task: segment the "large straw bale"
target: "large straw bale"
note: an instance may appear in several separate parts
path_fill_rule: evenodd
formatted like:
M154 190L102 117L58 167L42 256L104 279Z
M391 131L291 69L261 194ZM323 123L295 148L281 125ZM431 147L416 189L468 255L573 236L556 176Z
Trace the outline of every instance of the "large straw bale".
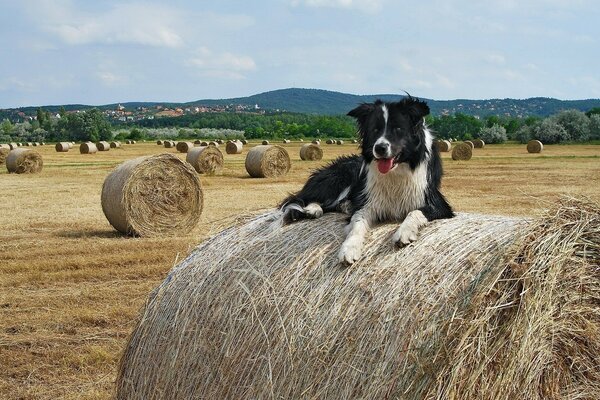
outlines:
M227 154L240 154L242 153L243 145L241 141L232 141L228 142L225 149Z
M41 155L36 151L24 148L16 148L18 149L11 150L6 157L5 161L8 172L20 174L27 173L38 173L42 171L43 167L43 160Z
M68 152L72 147L72 145L70 143L66 142L60 142L56 144L55 147L56 152Z
M161 146L165 143L164 142L163 140L157 140L156 144Z
M145 237L184 234L188 233L198 224L203 205L203 194L200 182L196 173L191 166L172 154L162 154L149 157L141 157L124 162L108 175L103 184L101 199L103 212L112 226L119 231L125 234Z
M114 141L110 142L110 148L121 148L122 146L121 147L121 142L119 141Z
M250 176L256 178L272 177L281 176L287 174L291 166L290 158L288 153L283 147L276 145L261 145L251 148L247 155L245 162L245 167Z
M179 152L183 153L187 153L190 149L194 147L194 143L193 142L185 141L181 141L177 143L176 148Z
M452 159L456 161L459 160L466 161L471 159L472 157L472 153L473 149L471 145L472 144L463 143L461 143L453 147L452 152Z
M74 146L74 142L67 142L69 146L69 149L72 149Z
M466 140L468 141L464 141L463 143L468 144L471 148L472 149L476 148L475 147L474 143L472 141Z
M96 143L96 148L97 146L98 151L109 151L111 146L110 147L110 143L106 141L100 141Z
M452 146L451 142L447 140L436 140L434 143L434 144L437 148L439 152L448 152L451 150Z
M222 152L215 146L203 146L199 147L194 147L187 152L186 161L191 164L198 173L211 174L215 174L223 168L224 160Z
M543 149L543 145L541 141L537 140L530 140L527 145L527 151L530 153L541 153Z
M485 146L485 142L481 139L475 139L471 141L474 145L474 148L484 148Z
M318 144L308 143L303 145L300 149L300 158L303 160L307 160L311 161L320 160L323 158L323 150Z
M162 284L153 291L123 354L117 381L117 399L448 399L547 400L600 399L600 205L567 199L538 219L530 219L460 213L454 219L434 221L422 230L416 242L399 250L389 243L397 224L379 225L367 236L364 255L351 269L338 266L336 254L343 239L345 216L330 213L317 221L308 220L281 228L273 228L274 211L233 227L209 239L170 272Z
M4 147L0 147L0 165L6 164L5 163L5 161L7 156L11 150L8 148Z
M90 142L85 142L80 145L80 153L83 154L93 154L97 152L98 151L97 147L94 143Z
M0 144L0 148L3 148L9 150L11 149L9 144Z

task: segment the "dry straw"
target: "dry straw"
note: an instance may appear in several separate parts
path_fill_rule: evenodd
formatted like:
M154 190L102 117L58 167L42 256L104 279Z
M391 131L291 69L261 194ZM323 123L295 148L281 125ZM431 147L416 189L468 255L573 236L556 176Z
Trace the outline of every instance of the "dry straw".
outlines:
M164 147L167 148L171 148L175 147L175 142L170 140L166 140L165 142L164 140Z
M474 148L484 148L485 146L485 142L483 140L479 139L474 139L476 140L472 140L473 145L474 143Z
M80 153L83 154L93 154L97 152L98 151L97 147L94 143L90 142L85 142L80 145Z
M16 148L18 149L11 150L6 157L6 166L9 173L15 173L19 174L28 173L38 173L42 171L43 167L43 160L41 155L36 151L23 148Z
M537 140L530 140L527 145L527 151L530 153L541 153L543 149L543 145L541 141Z
M303 145L300 149L300 158L303 160L307 160L311 161L320 160L323 158L323 152L322 148L318 145L312 143L308 143Z
M291 166L290 158L288 153L283 147L276 145L260 145L252 148L247 154L245 162L245 167L250 176L256 178L275 177L287 174Z
M10 150L10 145L8 144L0 144L0 148L4 148L5 149Z
M177 143L176 148L179 152L183 153L187 153L190 149L194 147L194 146L193 142L188 142L181 141Z
M69 147L69 149L72 149L74 146L74 142L67 142L67 143Z
M243 145L241 141L232 141L228 142L225 149L227 154L240 154L242 153Z
M284 144L288 144L292 142L288 139L285 139L281 142Z
M248 142L246 139L242 139L241 142L244 146L245 145L249 143Z
M19 147L17 143L11 142L13 143L9 143L9 146L10 150L13 150L18 148Z
M321 142L319 141L321 140L315 139L310 142L313 144L320 145Z
M208 144L208 146L219 147L219 144L221 144L217 141L210 141Z
M72 145L70 143L66 142L60 142L56 144L55 147L56 152L68 152L72 147Z
M449 152L452 147L452 145L450 141L446 140L437 140L434 142L439 152Z
M158 145L162 145L161 146L165 143L164 142L163 140L157 140L156 144Z
M7 156L11 150L7 148L3 147L0 147L0 165L3 165L5 162Z
M332 139L328 139L326 142L326 144L334 144L335 142L336 141Z
M109 151L111 146L110 147L110 143L105 141L100 141L96 143L96 148L97 146L98 151Z
M190 165L171 154L162 154L154 156L132 159L121 164L107 176L103 184L101 198L103 211L112 226L119 231L125 234L145 237L184 234L188 233L198 224L203 205L203 195L201 185L196 173Z
M211 174L215 174L223 168L224 160L222 152L216 146L204 146L200 147L194 147L187 152L186 161L193 166L198 173Z
M344 141L342 140L337 140L336 143L338 145L343 145L344 143Z
M475 147L474 143L471 141L467 141L469 140L465 141L464 142L464 143L469 145L471 148L472 149L476 148Z
M465 161L470 160L472 156L472 152L473 148L469 144L465 143L461 143L457 145L452 149L452 159L456 161L459 160Z
M344 236L345 215L335 214L273 230L273 213L261 216L209 239L172 270L160 286L153 291L123 354L117 381L117 399L444 399L555 400L600 398L600 205L567 199L537 220L461 213L456 218L436 221L423 229L415 243L398 251L389 242L397 224L377 226L368 236L363 257L351 269L338 266L336 255Z
M267 140L263 140L262 143L262 145L269 145L269 141Z
M117 141L114 141L110 142L110 148L121 148L121 142Z

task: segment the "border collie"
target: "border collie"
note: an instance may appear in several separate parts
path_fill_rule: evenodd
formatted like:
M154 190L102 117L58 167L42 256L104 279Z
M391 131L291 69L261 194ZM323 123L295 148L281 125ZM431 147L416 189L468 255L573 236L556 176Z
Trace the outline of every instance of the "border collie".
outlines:
M321 217L324 212L342 211L351 215L346 231L347 235L339 251L338 258L341 264L354 264L361 257L366 233L375 223L402 221L392 238L394 244L402 246L416 240L420 228L433 220L453 217L453 210L439 190L442 176L442 166L438 150L432 144L433 138L423 119L430 111L426 103L409 96L398 102L385 102L378 100L373 103L365 103L347 113L357 120L361 151L361 155L343 156L324 167L313 172L301 190L285 199L281 205L284 223L289 223L300 219Z

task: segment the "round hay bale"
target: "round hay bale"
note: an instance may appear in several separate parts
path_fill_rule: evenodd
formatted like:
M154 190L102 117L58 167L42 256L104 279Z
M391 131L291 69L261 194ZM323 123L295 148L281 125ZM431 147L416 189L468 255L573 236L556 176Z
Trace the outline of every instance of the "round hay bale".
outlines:
M98 151L97 147L94 143L90 142L83 142L79 147L81 155L82 154L94 154Z
M290 158L288 153L283 147L276 145L260 145L252 148L248 153L245 162L245 167L250 176L255 178L274 177L281 176L287 174L291 166Z
M239 141L234 141L227 143L227 144L225 149L227 154L241 154L242 152L243 146L241 142Z
M219 145L218 141L210 141L208 144L208 146L219 147Z
M74 147L74 143L72 142L67 142L70 150L71 149Z
M179 152L183 153L187 153L190 149L194 147L194 146L193 142L187 142L181 141L177 143L176 148Z
M10 145L9 146L10 150L13 150L19 147L17 143L12 142L8 144Z
M328 139L326 142L326 144L334 144L335 142L336 141L332 139Z
M200 140L196 140L192 143L194 143L194 145L201 145L202 141Z
M162 140L157 140L156 144L158 145L162 145L160 146L164 145L164 141Z
M248 143L249 142L245 139L242 139L241 142L243 145L247 145Z
M292 142L288 139L284 139L282 143L284 144L288 144Z
M307 160L311 161L320 160L323 158L323 152L322 148L318 145L312 143L308 143L303 145L300 149L300 158L303 160Z
M11 150L5 147L0 147L0 165L3 165L5 162L6 158Z
M172 154L161 154L149 157L140 157L124 162L108 175L103 184L101 198L103 212L112 226L120 232L130 235L147 237L185 234L190 232L198 223L203 207L203 193L199 178L191 166Z
M28 142L24 145L27 147L32 147L33 145L33 143L32 142Z
M60 142L56 144L55 147L56 152L68 152L72 147L72 145L70 143L66 142Z
M474 144L474 148L484 148L485 146L485 142L483 140L479 139L476 139L471 142Z
M487 215L463 214L426 225L412 245L396 250L389 241L398 224L386 224L375 227L366 238L364 256L350 269L337 266L337 252L344 236L345 215L330 213L316 221L291 224L282 229L273 229L275 213L263 215L208 239L179 264L151 294L124 351L116 381L117 399L403 399L560 399L597 398L600 375L600 319L597 312L600 299L600 205L572 202L557 206L541 218L535 220Z
M267 140L263 140L262 143L262 145L269 145L269 141Z
M11 150L6 157L6 166L9 173L15 173L19 174L28 173L38 173L42 171L43 167L43 160L41 155L37 152L29 149L21 148L16 148L18 149Z
M165 142L164 140L164 147L167 148L171 148L175 147L175 142L170 140L166 140Z
M132 141L130 140L126 140L126 142L124 143L128 144L132 144Z
M219 144L223 144L225 142L221 139L218 139L215 141Z
M208 146L208 142L206 141L202 141L200 144L201 148L202 147Z
M320 145L321 141L320 143L320 140L316 139L314 141L313 139L311 143L313 144Z
M110 142L110 148L121 148L121 142L117 141L114 141Z
M8 144L0 144L0 148L4 148L8 150L10 150L10 145Z
M39 146L39 142L32 142L32 146L34 147L38 147Z
M353 144L357 144L358 142L358 140L354 139L352 141Z
M194 147L187 152L186 161L191 164L198 173L210 174L214 174L223 168L224 158L222 152L215 146L203 146L199 147Z
M109 151L111 146L110 147L110 143L105 141L100 141L96 143L96 148L97 146L98 151Z
M458 160L465 161L470 160L472 157L472 152L473 148L469 144L465 143L461 143L457 145L452 149L452 159L456 161Z
M449 152L452 147L451 142L447 140L436 140L434 143L439 152Z
M541 141L537 140L530 140L527 145L527 149L528 153L541 153L543 149L543 145Z
M472 141L467 141L469 140L462 142L470 146L471 148L472 149L476 148L475 147L473 142Z
M344 143L344 141L342 140L337 140L336 143L338 145L343 145Z
M300 142L304 142L304 139L300 138L299 141Z

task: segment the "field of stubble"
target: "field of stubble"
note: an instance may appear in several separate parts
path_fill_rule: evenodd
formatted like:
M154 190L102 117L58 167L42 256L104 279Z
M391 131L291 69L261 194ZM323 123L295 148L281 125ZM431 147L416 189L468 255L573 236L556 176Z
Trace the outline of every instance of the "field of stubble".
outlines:
M56 153L52 145L36 149L44 156L44 171L37 175L9 175L3 166L0 174L0 399L110 399L119 357L129 332L133 329L136 316L151 289L163 279L171 267L188 254L191 249L232 222L237 215L273 207L289 192L300 188L311 170L342 154L356 152L355 145L324 145L324 160L316 162L304 162L299 159L300 142L285 145L292 159L292 169L287 176L275 179L250 179L244 169L245 149L242 155L225 155L225 168L220 176L201 176L204 193L204 209L199 225L186 237L145 239L124 237L113 230L103 215L100 202L100 192L104 178L120 162L134 157L175 151L148 142L92 155L80 155L76 147L68 153ZM600 202L600 145L546 146L542 154L528 154L523 145L497 145L475 150L473 159L467 162L453 162L447 153L442 154L445 171L443 192L457 211L531 216L561 194L586 196Z

